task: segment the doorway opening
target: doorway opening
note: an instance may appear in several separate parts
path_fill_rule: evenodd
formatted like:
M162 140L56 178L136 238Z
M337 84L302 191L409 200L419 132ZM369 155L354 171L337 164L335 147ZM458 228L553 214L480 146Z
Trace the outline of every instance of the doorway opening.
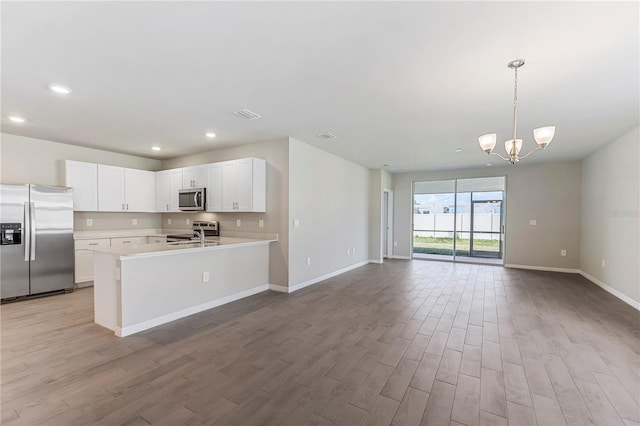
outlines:
M413 219L413 245L412 252L414 258L479 263L504 264L505 246L504 242L505 192L506 177L497 177L443 180L437 181L415 181L413 191L414 198Z

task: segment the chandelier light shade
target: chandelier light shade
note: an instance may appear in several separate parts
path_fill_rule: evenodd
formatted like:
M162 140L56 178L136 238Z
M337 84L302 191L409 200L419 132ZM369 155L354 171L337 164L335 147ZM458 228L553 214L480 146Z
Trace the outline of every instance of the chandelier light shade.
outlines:
M512 164L517 164L520 160L525 158L535 151L546 148L551 142L555 133L555 126L549 126L537 128L533 130L533 136L537 146L521 157L520 152L522 148L523 140L517 138L517 79L518 69L526 63L523 59L517 59L508 63L508 68L513 69L515 74L514 83L513 120L513 135L512 139L505 141L505 148L508 158L492 151L496 147L497 137L497 133L489 133L481 136L477 139L481 149L489 155L493 154Z

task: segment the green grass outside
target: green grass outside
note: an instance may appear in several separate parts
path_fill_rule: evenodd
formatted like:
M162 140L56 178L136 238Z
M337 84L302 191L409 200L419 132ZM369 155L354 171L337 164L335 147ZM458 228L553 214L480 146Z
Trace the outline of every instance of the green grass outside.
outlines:
M424 250L433 250L439 252L446 250L452 253L453 247L453 238L441 237L426 237L414 236L414 251L429 253ZM474 239L474 250L483 251L493 251L498 252L500 248L500 241L494 240ZM456 240L456 244L457 252L466 251L468 254L470 247L470 240L457 237Z

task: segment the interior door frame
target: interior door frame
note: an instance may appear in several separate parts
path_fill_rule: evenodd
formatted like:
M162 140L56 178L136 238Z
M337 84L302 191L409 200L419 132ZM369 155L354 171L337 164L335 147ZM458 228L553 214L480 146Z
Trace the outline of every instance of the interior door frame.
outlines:
M382 206L383 214L383 218L386 217L386 223L382 219L381 232L381 258L393 258L393 190L384 188L383 193ZM384 256L384 248L385 235L386 237L386 256ZM384 210L386 206L386 211Z

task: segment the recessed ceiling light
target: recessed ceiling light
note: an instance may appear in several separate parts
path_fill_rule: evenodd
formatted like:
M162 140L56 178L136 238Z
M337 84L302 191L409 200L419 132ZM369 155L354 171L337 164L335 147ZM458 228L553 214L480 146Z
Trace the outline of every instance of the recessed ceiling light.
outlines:
M23 123L26 121L25 118L17 116L10 116L8 117L12 122L19 123Z
M151 149L155 151L159 151L162 149L158 146L153 146Z
M211 132L208 132L204 135L209 138L214 138L216 137L215 133Z
M49 84L49 89L59 94L67 94L71 93L71 89L65 86L57 84L51 84L50 86Z
M460 148L458 148L454 151L457 153L462 152L462 149Z

